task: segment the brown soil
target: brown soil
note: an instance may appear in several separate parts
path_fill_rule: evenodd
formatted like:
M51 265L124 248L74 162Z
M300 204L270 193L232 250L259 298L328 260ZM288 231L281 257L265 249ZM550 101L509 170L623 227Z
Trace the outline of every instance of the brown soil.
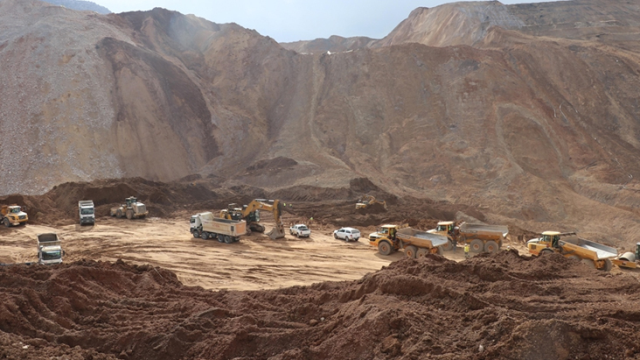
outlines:
M84 261L54 267L18 266L0 268L0 340L5 344L0 351L6 358L33 358L65 353L81 358L105 359L109 356L124 359L376 359L396 358L473 359L602 359L604 354L609 359L635 358L640 351L637 328L640 310L637 294L640 286L635 278L622 274L604 274L558 256L535 259L520 256L513 250L491 256L482 256L458 263L434 255L422 260L402 260L357 281L325 283L267 291L210 291L182 285L173 272L151 266L135 266L121 262L111 263ZM30 345L28 350L18 346L19 342Z

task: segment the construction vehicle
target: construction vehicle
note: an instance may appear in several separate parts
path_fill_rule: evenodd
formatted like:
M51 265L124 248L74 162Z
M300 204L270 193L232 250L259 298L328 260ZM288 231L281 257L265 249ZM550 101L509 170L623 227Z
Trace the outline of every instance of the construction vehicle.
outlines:
M38 264L59 264L63 262L63 256L65 253L61 247L61 242L56 233L47 233L43 234L37 234L38 250Z
M205 212L191 216L190 223L190 231L195 238L201 237L203 240L212 239L216 239L220 242L223 242L228 244L239 241L241 235L245 235L247 233L246 222L242 220L232 220L214 217L213 213L209 212Z
M21 207L15 204L11 205L3 205L0 209L0 221L7 227L23 225L27 225L26 224L28 220L28 215L22 211Z
M446 244L448 240L446 236L425 232L410 228L406 225L384 225L376 232L369 235L370 245L377 247L380 254L386 256L391 254L400 249L404 249L405 255L410 258L419 258L423 257L427 254L442 254L442 246Z
M95 224L95 211L94 204L92 200L82 200L78 202L79 212L79 219L80 225L88 224L93 225Z
M377 204L379 204L383 206L385 210L387 210L387 206L386 201L378 201L374 196L370 195L365 195L360 198L357 201L356 205L356 209L364 209L370 206Z
M612 260L613 264L618 266L622 268L637 269L638 265L637 261L640 260L640 243L636 243L636 247L635 252L626 252L621 255L617 258Z
M508 227L501 225L471 224L463 222L457 227L453 221L442 221L437 224L436 229L429 230L430 233L439 234L445 236L449 239L448 243L443 247L445 251L452 250L454 243L463 245L468 244L471 252L478 253L484 252L491 253L495 253L501 248L503 241L508 234Z
M110 212L111 216L114 216L118 218L121 218L125 216L129 219L140 218L145 218L148 214L146 207L143 203L139 202L136 197L132 196L125 199L126 203L119 206L111 208Z
M546 231L541 234L541 237L529 240L527 244L530 253L537 256L542 256L546 254L557 253L561 254L566 258L579 260L586 265L592 268L605 271L609 271L613 266L613 260L618 256L617 249L601 244L577 237L575 232L562 233L555 231Z
M220 211L220 218L231 220L245 220L250 231L261 232L265 232L265 227L259 223L260 219L260 210L271 212L273 214L276 225L267 235L272 239L285 238L284 227L281 221L281 218L283 207L279 200L274 200L256 199L251 201L248 205L244 205L241 209L237 204L229 204L228 209L224 209Z

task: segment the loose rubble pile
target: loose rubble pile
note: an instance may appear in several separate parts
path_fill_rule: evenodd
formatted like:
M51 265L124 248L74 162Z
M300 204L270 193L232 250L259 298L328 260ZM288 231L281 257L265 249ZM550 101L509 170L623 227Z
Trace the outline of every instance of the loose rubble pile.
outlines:
M38 359L63 355L75 359L388 359L394 358L413 359L569 359L632 359L640 350L640 338L637 328L640 320L639 283L632 276L601 273L555 255L539 258L522 257L512 250L489 256L480 256L458 263L434 255L420 260L403 260L354 282L332 282L268 291L245 292L229 291L214 292L182 285L171 271L149 266L133 266L125 263L79 262L54 267L20 266L0 268L0 359Z

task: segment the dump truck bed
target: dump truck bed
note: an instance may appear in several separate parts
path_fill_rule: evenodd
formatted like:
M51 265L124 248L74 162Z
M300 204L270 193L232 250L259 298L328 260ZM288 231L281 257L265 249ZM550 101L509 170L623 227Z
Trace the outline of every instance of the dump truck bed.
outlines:
M431 248L441 246L447 244L448 238L445 236L440 235L417 230L410 228L405 228L399 230L397 234L397 238L401 240L408 245L414 245L420 247L427 248Z
M568 238L560 241L565 243L565 247L571 248L571 245L578 247L591 252L595 254L597 260L617 257L618 253L616 248L611 247L584 239L580 238Z
M58 236L54 233L47 233L43 234L38 234L37 237L38 244L42 246L46 246L59 245L60 243Z
M476 224L470 224L465 222L459 226L460 233L471 234L485 234L499 235L505 238L508 233L508 226L498 225Z
M202 225L202 230L208 232L232 236L238 236L246 234L246 222L243 220L231 220L220 218L214 217L212 213L208 212L199 214Z

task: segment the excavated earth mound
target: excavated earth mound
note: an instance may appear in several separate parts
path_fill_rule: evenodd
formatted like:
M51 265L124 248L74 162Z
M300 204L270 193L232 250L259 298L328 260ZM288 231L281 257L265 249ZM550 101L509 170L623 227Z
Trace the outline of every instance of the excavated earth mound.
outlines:
M458 263L434 255L420 260L405 259L357 281L320 283L309 286L266 291L245 292L227 291L214 292L182 285L171 271L149 266L133 266L119 261L115 263L84 261L56 266L18 266L0 267L0 358L38 358L64 355L80 359L317 359L460 359L603 359L638 358L640 339L638 328L640 319L639 284L632 276L605 274L555 255L531 260L512 250L489 256L481 256Z

